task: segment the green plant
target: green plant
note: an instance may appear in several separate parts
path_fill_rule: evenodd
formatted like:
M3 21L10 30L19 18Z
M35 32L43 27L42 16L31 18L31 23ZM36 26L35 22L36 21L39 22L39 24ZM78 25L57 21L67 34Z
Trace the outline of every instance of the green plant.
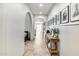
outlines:
M59 36L59 28L54 28L53 31L53 35L55 36Z

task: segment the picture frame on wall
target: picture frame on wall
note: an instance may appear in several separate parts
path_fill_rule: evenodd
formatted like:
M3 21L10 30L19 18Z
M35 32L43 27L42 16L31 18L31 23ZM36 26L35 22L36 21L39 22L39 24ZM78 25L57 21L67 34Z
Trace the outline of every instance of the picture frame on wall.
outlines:
M54 16L52 19L52 25L54 25Z
M52 25L52 20L49 20L48 22L48 26Z
M60 15L60 11L56 16L56 21L57 25L59 25L61 21L60 19L61 19Z
M49 26L54 25L54 21L55 20L51 19L49 21Z
M71 21L70 19L71 22L78 21L79 21L79 3L71 3L70 8L71 6Z
M69 21L69 6L65 7L61 12L61 22L62 24L70 22Z
M55 15L54 20L54 25L57 25L57 15Z

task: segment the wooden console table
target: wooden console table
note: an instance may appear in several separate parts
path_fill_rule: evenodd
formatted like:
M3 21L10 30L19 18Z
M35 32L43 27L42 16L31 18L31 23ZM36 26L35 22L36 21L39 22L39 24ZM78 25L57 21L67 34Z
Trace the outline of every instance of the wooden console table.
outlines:
M50 48L48 48L51 55L52 56L59 56L58 45L57 44L59 41L59 37L54 37L50 35L49 34L48 38L50 41ZM55 49L52 49L52 43L54 43L55 47Z

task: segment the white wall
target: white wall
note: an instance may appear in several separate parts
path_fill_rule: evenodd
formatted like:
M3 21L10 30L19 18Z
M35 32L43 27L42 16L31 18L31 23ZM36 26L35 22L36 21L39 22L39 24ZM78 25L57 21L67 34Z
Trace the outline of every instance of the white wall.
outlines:
M3 27L2 22L3 20L2 15L3 15L2 12L3 8L2 5L4 4L0 4L0 55L1 55L5 54L3 52L3 45L2 34L2 27L3 29L2 25Z
M79 25L69 25L70 24L75 24L73 23L69 22L71 23L66 24L62 25L64 24L61 25L53 26L50 27L59 27L60 31L60 55L66 56L79 55L79 45L78 47L79 43ZM53 7L51 13L49 15L48 20L50 20L54 15L55 17L55 13L56 14L66 7L68 5L70 6L70 4L65 4L63 3L64 4L60 3L62 4L58 4ZM78 23L79 24L79 22L75 22ZM70 19L69 18L69 20L70 20ZM66 25L66 26L65 27L65 25Z
M1 49L0 50L0 55L23 55L24 51L24 31L25 17L26 13L30 10L29 9L26 5L27 4L13 4L15 3L11 4L6 4L8 3L4 4L0 4L0 7L3 7L1 8L0 9L0 22L2 23L0 23L2 27L0 27L1 30L0 31L0 35L3 34L2 37L0 37L1 38L3 39L0 39L0 48L3 48ZM3 18L4 19L1 19L1 15ZM2 34L1 32L2 30Z

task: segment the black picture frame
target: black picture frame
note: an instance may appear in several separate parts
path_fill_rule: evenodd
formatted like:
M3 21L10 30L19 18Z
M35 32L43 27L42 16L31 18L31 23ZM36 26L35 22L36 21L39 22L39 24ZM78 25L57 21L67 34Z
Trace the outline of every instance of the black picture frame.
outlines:
M61 24L68 23L69 21L69 6L65 7L61 12Z
M71 3L70 6L71 17L70 22L74 22L79 21L79 3Z
M54 26L54 16L52 19L52 20Z
M61 24L61 16L60 11L58 14L57 12L56 19L56 23L57 25Z
M56 21L57 16L55 14L54 19L54 25L57 25L57 19Z

